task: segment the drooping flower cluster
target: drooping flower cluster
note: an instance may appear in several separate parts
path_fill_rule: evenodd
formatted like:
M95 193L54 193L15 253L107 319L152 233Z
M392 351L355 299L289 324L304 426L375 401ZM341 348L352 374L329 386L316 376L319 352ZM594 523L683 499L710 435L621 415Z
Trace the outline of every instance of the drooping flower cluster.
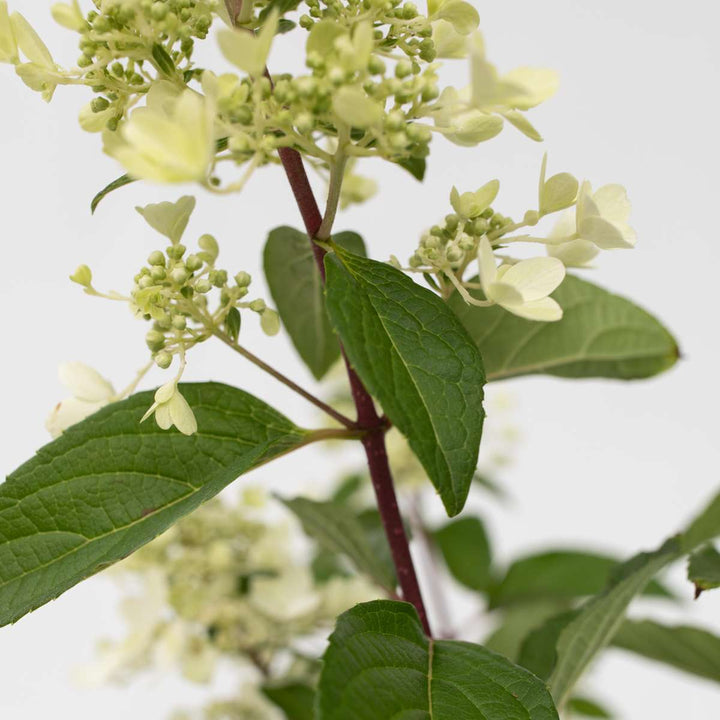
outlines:
M493 180L474 192L461 193L454 187L449 200L455 212L446 216L443 224L434 226L423 236L415 253L410 259L408 270L425 274L432 286L446 298L457 290L467 303L478 306L499 305L508 311L523 318L542 321L556 321L562 317L562 308L550 295L561 283L565 275L565 267L583 267L603 249L632 248L636 240L635 232L628 224L630 205L624 188L619 185L605 185L593 194L589 181L581 185L570 173L560 173L546 179L546 156L541 167L537 209L528 210L518 223L491 208L499 190L499 181ZM503 255L501 266L497 266L495 251L517 242L546 244L548 256L521 260ZM563 210L567 211L546 237L525 234L513 235L519 230L536 226L543 217ZM477 277L464 278L473 263L477 263ZM394 257L391 262L400 265Z
M88 266L81 266L70 279L83 286L88 294L129 303L134 314L152 324L145 337L154 364L163 369L169 369L175 356L179 357L179 368L176 376L157 391L154 403L146 415L154 414L159 426L166 429L174 425L185 434L192 434L198 429L192 411L177 387L186 366L186 353L193 347L215 335L231 346L237 342L241 326L241 310L248 310L259 315L262 329L269 335L278 334L280 327L278 314L261 299L246 301L251 281L250 274L241 271L231 279L226 270L216 267L219 249L216 239L207 233L198 239L199 252L189 253L181 241L195 205L195 197L186 196L174 203L152 204L138 210L151 227L169 240L171 244L163 250L156 250L149 255L147 263L134 278L134 284L129 298L116 293L102 294L92 286L92 274ZM212 309L209 297L217 295L217 305ZM124 397L130 393L122 393L113 399Z

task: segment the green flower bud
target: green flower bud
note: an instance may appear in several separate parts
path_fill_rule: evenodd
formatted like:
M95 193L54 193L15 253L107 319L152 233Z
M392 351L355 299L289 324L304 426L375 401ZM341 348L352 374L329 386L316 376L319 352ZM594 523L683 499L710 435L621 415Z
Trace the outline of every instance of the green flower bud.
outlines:
M84 287L89 288L91 287L92 279L92 273L89 267L83 264L76 269L73 275L69 276L70 280Z
M246 272L242 271L237 273L234 277L236 283L238 287L245 288L251 284L252 280L251 275Z
M153 286L155 284L153 280L150 276L143 276L138 280L138 285L140 289L146 289Z
M313 116L309 113L300 113L295 120L295 126L300 133L311 133L315 126L315 121Z
M528 210L524 216L524 223L527 225L532 226L536 225L539 221L540 216L538 212L533 210Z
M159 0L153 3L151 7L151 15L154 20L159 21L165 19L168 13L168 8L166 4Z
M228 278L228 273L224 270L214 270L209 273L209 280L215 287L220 288L227 284Z
M315 24L312 19L309 15L305 14L299 18L299 24L303 29L308 30Z
M172 363L172 355L165 351L163 351L156 354L154 358L156 365L162 369L168 369Z
M256 299L249 304L250 309L255 312L261 313L265 311L267 306L264 300L260 299Z
M400 79L406 78L411 75L413 70L411 61L406 60L402 60L397 63L395 70L395 76Z
M487 221L484 217L480 217L471 222L471 234L475 236L481 236L487 232L489 226Z
M169 246L166 251L168 257L174 260L180 260L186 252L186 247L181 244L176 244L178 245Z
M379 75L383 74L386 70L386 65L383 60L373 55L368 62L368 71L373 75Z
M394 110L387 115L385 122L387 129L391 131L397 131L403 129L406 123L405 116L400 110Z
M464 252L457 245L453 244L449 244L446 248L445 253L446 257L449 262L453 263L461 261L464 257Z
M148 258L148 263L153 266L165 266L165 255L160 251L153 251Z
M159 282L166 279L167 274L164 267L155 266L151 270L151 277L155 282Z
M186 268L190 272L194 272L198 270L203 266L203 261L195 254L191 254L186 258L185 263Z
M464 251L469 252L475 249L475 240L471 237L467 235L462 235L458 242L458 246Z
M446 227L450 232L454 232L457 228L459 223L459 216L453 213L445 216L445 223Z
M91 108L94 113L104 112L103 111L109 108L110 104L108 100L102 97L99 97L92 100L91 104Z
M201 278L196 282L195 286L195 290L199 293L205 294L209 292L212 288L212 284L205 278Z
M489 207L481 213L480 217L487 219L488 219L492 218L495 213L493 209Z
M170 276L171 280L175 283L179 285L184 285L187 281L189 277L187 270L183 267L177 267L171 271Z
M163 349L166 341L165 336L163 333L156 330L151 330L147 332L145 339L148 347L151 351L156 352Z
M172 327L177 330L182 331L186 329L187 325L187 318L181 315L177 315L172 318Z
M280 319L278 313L271 309L267 309L262 313L260 322L262 330L269 336L274 336L278 334L280 330Z

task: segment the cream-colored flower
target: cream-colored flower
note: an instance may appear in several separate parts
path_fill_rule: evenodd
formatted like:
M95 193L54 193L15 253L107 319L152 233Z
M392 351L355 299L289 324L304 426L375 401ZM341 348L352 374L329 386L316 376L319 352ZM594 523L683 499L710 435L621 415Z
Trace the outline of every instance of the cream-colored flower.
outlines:
M524 318L541 321L556 321L562 318L563 310L556 301L548 296L560 285L565 275L565 268L561 261L552 257L542 257L523 260L513 265L504 265L497 267L493 250L487 237L483 237L479 243L478 258L481 285L487 299L499 305L510 312Z
M141 423L154 414L156 422L161 429L166 430L174 425L182 434L191 435L197 432L197 422L192 409L180 392L177 385L177 381L173 380L159 388L155 394L155 401L142 418Z
M106 130L103 137L105 152L119 161L131 176L161 183L174 183L195 181L203 182L206 178L214 156L214 130L215 108L211 100L189 89L176 96L159 84L157 92L149 94L147 106L134 111L116 133Z
M625 190L621 185L615 184L605 185L593 193L590 183L585 181L580 189L576 208L565 213L554 227L549 237L553 242L548 245L548 255L559 259L568 267L585 267L598 253L600 249L633 248L636 242L636 233L628 223L631 207Z
M83 420L111 402L115 397L115 391L111 383L104 378L94 369L80 362L62 364L59 369L59 377L63 385L71 391L72 397L63 400L55 407L46 420L46 428L51 434L53 438L57 438L69 427Z
M6 63L15 64L19 61L17 43L13 27L5 0L0 0L0 62Z
M277 575L272 577L258 577L253 580L249 597L250 604L267 616L281 622L287 622L305 617L315 612L320 605L321 599L314 586L312 574L307 566L296 565L285 568Z
M251 33L244 29L226 29L219 32L218 37L220 49L226 59L253 77L260 77L264 74L267 60L277 27L278 19L278 11L272 11L268 16L259 32L255 34Z

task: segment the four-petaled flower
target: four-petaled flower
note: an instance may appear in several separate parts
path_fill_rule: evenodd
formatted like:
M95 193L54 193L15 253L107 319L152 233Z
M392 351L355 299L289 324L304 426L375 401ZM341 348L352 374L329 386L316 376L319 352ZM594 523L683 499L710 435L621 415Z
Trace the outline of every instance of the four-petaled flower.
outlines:
M486 236L479 243L478 258L481 285L487 300L495 303L514 314L527 319L542 321L556 321L562 318L563 311L559 304L548 295L560 285L565 275L565 268L562 262L556 258L542 257L519 261L513 265L504 264L497 268L492 246Z
M196 419L190 406L180 392L177 386L178 381L174 380L160 387L155 394L155 401L143 417L141 423L154 414L156 422L161 429L166 430L174 425L182 434L189 435L196 433L198 428Z

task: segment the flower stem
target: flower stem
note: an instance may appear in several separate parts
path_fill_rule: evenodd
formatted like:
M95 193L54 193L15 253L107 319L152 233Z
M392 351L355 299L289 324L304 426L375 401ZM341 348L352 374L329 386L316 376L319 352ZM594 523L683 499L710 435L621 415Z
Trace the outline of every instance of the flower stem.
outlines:
M426 634L431 635L430 627L397 500L385 445L386 421L378 416L372 398L351 366L343 350L351 390L358 416L357 426L368 431L361 441L366 453L369 470L381 517L390 548L404 600L412 604L417 611ZM326 251L314 241L323 225L323 219L311 188L301 157L297 151L289 148L279 148L279 154L309 236L318 268L324 281L325 277L324 258ZM329 237L332 219L324 229Z

